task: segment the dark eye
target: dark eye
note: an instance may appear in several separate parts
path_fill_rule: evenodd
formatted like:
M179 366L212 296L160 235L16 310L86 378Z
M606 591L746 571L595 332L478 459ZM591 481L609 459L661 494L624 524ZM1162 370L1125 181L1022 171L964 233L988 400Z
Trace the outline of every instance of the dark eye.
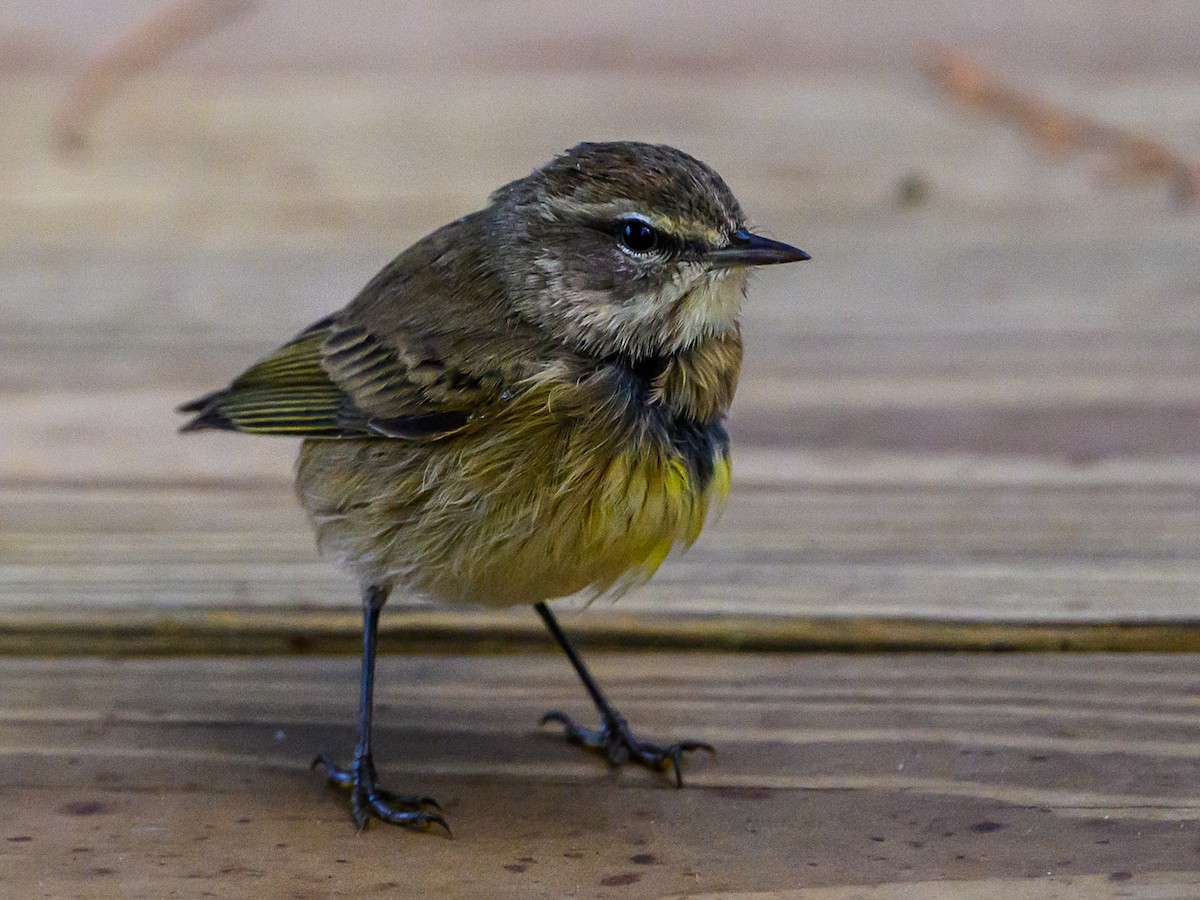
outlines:
M621 224L619 238L623 246L630 251L637 254L646 254L657 248L661 244L660 234L657 230L647 223L639 219L628 219Z

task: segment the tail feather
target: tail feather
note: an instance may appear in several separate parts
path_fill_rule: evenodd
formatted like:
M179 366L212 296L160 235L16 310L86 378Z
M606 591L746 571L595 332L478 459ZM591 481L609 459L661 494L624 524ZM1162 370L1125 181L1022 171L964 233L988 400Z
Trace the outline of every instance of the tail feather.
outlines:
M181 413L197 413L194 417L179 428L179 433L185 433L204 430L238 430L235 424L220 409L217 402L221 392L215 392L177 407L177 411Z

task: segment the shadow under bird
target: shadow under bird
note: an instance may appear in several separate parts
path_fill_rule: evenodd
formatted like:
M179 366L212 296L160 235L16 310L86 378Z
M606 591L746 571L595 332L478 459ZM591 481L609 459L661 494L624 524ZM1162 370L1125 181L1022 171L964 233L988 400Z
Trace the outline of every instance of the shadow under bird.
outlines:
M751 233L736 198L713 168L667 145L616 142L580 144L529 175L496 190L487 207L444 226L400 253L345 308L313 325L219 390L180 408L194 417L181 430L219 429L301 437L296 491L317 533L318 546L358 577L364 613L359 739L349 766L318 756L332 783L349 789L353 819L362 828L371 817L407 826L447 825L430 797L397 795L378 785L371 744L375 652L379 613L394 588L445 604L532 605L571 662L600 713L599 728L584 728L559 711L543 718L563 725L569 741L600 751L614 765L634 762L681 778L681 756L709 745L687 740L661 746L640 740L605 697L545 602L580 593L615 595L649 578L673 548L690 546L730 484L730 450L723 421L735 391L742 355L738 320L751 267L807 260L803 250Z

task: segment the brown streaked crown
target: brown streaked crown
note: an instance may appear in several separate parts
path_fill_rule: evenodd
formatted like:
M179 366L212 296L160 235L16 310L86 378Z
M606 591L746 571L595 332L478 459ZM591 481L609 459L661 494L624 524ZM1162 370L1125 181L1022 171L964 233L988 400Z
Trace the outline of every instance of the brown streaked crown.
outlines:
M525 178L498 189L493 195L493 202L509 199L523 204L548 197L569 200L580 205L604 204L615 202L648 207L674 219L732 231L744 226L744 215L736 198L719 174L707 164L671 146L627 141L623 142L583 142L563 153Z

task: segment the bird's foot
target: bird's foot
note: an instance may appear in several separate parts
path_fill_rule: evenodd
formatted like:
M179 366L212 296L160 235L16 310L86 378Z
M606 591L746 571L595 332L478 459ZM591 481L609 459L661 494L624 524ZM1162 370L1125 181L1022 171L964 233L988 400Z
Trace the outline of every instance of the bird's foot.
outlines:
M595 751L605 756L611 766L617 767L631 762L661 772L672 770L677 787L682 787L682 759L684 753L701 750L715 755L715 748L706 742L691 740L680 741L661 747L642 741L634 735L625 719L618 715L605 718L601 728L594 730L578 726L567 714L552 710L543 716L541 723L558 722L564 726L566 738L569 742Z
M349 767L339 767L324 753L313 759L312 767L324 767L330 784L350 790L352 819L361 831L372 817L393 824L416 828L424 828L433 825L441 826L450 837L451 832L448 824L440 814L440 805L430 797L396 794L379 786L373 759L370 755L356 757Z

